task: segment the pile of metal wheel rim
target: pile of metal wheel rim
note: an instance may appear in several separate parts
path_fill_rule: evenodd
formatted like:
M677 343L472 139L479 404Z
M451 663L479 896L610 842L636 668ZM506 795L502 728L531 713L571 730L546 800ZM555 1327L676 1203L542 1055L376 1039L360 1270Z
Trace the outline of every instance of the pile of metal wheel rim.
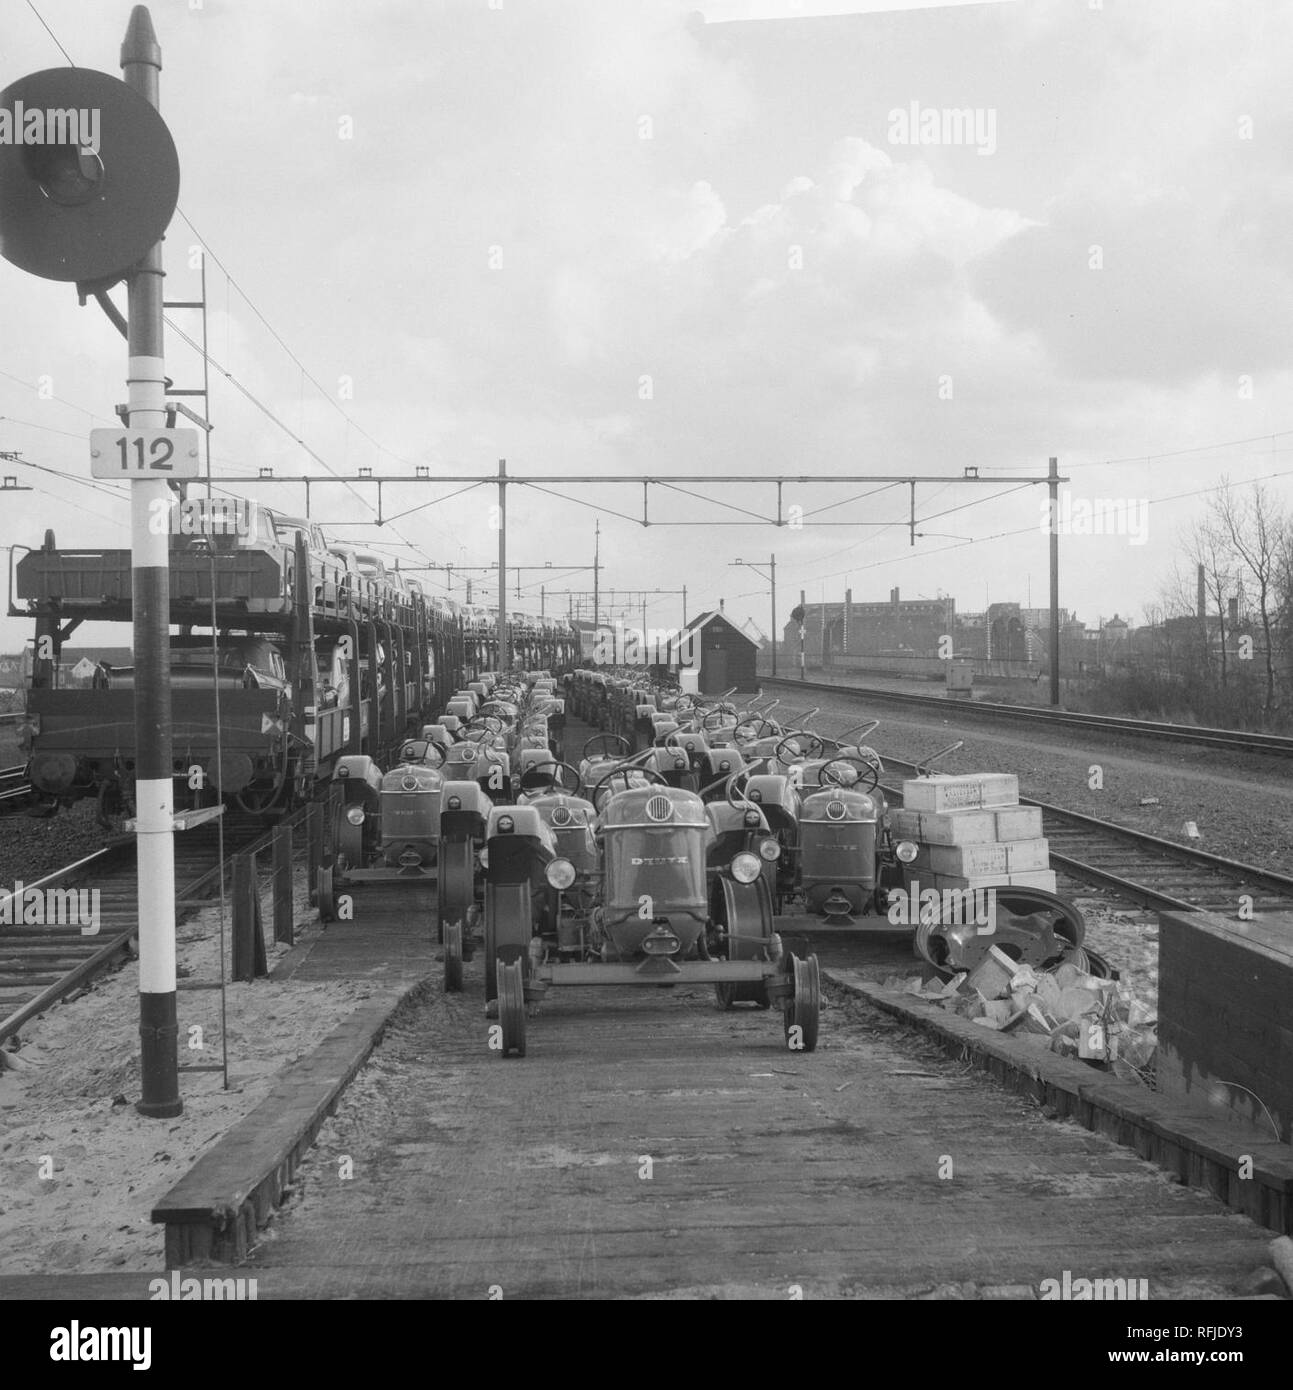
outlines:
M976 968L994 945L1015 961L1038 971L1051 971L1066 963L1096 977L1109 978L1113 973L1106 959L1084 946L1086 926L1082 912L1064 898L1041 889L1002 887L994 890L996 910L992 921L987 924L960 919L942 920L937 910L922 910L914 939L914 952L947 978Z

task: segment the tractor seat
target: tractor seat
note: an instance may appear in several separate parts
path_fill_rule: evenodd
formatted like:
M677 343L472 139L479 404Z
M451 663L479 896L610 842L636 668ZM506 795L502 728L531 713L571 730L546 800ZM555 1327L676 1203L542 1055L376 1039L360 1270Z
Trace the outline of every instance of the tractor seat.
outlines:
M724 801L707 803L705 810L708 826L706 841L706 863L709 868L721 867L730 863L734 855L751 846L750 836L766 836L771 832L766 818L757 807L735 808Z
M701 771L702 797L708 801L726 801L726 780L735 774L746 770L747 765L739 750L734 748L711 748L706 752Z
M529 879L535 889L544 885L544 868L557 856L556 842L551 830L534 806L495 806L490 812L485 835L490 880L496 883L515 883Z
M685 750L693 763L698 762L709 750L709 745L705 733L698 731L678 731L673 734L668 746L672 748L681 748Z
M558 855L569 860L580 874L593 874L598 868L596 836L597 813L592 803L583 798L560 793L545 792L528 796L522 804L531 807L537 811L552 832Z
M644 753L640 765L645 769L653 772L667 780L671 780L689 774L691 770L691 763L687 754L683 749L667 746L655 745Z
M705 755L705 765L709 774L713 778L732 774L744 770L747 765L745 758L738 748L710 748Z

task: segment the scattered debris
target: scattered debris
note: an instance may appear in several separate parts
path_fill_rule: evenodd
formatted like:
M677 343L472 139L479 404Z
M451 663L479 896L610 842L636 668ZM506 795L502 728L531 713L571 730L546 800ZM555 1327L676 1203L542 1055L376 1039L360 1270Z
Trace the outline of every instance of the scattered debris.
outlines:
M891 976L883 986L939 1004L982 1027L1044 1041L1052 1051L1113 1070L1121 1077L1150 1083L1157 1046L1157 1025L1153 1009L1124 983L1088 973L1068 960L1047 971L1020 965L994 945L972 972L962 972L946 983ZM1293 1245L1290 1241L1289 1260L1293 1271Z
M1143 806L1160 805L1160 800L1156 797L1146 797L1139 800L1139 805Z
M1196 822L1192 821L1187 821L1184 825L1184 832L1187 837L1192 838L1201 838Z

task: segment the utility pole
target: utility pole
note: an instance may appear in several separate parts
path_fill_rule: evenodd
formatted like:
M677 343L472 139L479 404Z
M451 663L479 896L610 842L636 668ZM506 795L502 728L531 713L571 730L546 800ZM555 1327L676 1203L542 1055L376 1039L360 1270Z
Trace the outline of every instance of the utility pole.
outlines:
M749 568L770 582L771 592L772 626L772 669L771 674L774 679L777 674L776 606L776 590L775 571L776 567L775 554L770 556L770 571L766 574L757 566L750 562L746 562L739 558L731 563L731 566L741 566Z
M1059 478L1057 457L1050 457L1048 481L1050 501L1050 601L1051 605L1050 624L1050 704L1056 708L1060 702L1060 685L1059 676L1060 654L1059 579L1059 517L1058 494Z
M593 628L595 637L600 625L599 590L600 561L599 557L600 549L600 518L596 520L595 535L595 553L593 570L594 574L593 605Z
M507 672L511 664L511 635L506 603L506 460L499 460L498 469L499 543L498 632L499 654L499 673Z
M776 595L776 580L775 576L776 568L775 553L770 558L771 591L772 647L772 675L775 680L777 673L777 653L778 645Z
M178 1085L176 977L172 714L169 650L169 527L158 532L150 524L154 502L167 514L174 499L165 479L131 482L132 610L135 680L137 893L140 986L141 1094L136 1110L149 1117L173 1118L184 1111ZM159 239L128 275L128 428L166 427L163 325L163 258ZM124 82L155 109L159 106L160 49L147 7L134 7L120 54Z

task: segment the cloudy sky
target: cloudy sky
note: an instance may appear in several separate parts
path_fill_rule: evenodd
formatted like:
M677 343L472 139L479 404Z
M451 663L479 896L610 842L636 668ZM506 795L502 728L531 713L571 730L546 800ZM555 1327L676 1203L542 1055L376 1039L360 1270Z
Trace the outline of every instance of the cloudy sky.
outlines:
M692 492L767 514L775 489L719 481L725 474L960 475L970 466L1002 486L929 483L917 489L918 542L909 544L906 487L786 485L783 502L828 525L776 530L682 492L652 491L656 519L743 524L639 527L641 488L586 485L510 492L510 562L554 566L551 590L588 587L594 535L600 511L606 588L687 588L690 612L717 604L768 627L767 584L730 561L777 559L780 618L798 598L954 595L959 609L1046 595L1047 545L1039 526L1042 489L1019 486L1057 454L1073 499L1150 499L1147 537L1071 535L1062 541L1062 602L1090 623L1150 605L1209 486L1293 471L1290 314L1293 7L1281 0L1026 0L956 5L749 0L162 0L150 7L163 48L162 109L181 153L181 209L167 235L168 298L196 297L189 247L208 247L214 472L401 472L546 474L706 474ZM0 447L40 467L2 466L38 491L5 496L0 512L3 545L36 545L50 524L64 545L128 545L124 491L90 483L87 436L124 397L124 344L96 308L77 308L73 289L0 264ZM0 0L0 85L65 61L36 10L77 64L115 73L128 4L76 0ZM497 555L484 487L382 526L338 529L410 564L488 565ZM372 488L316 488L313 511L323 523L371 520ZM171 332L167 368L178 386L200 385L198 358ZM453 488L390 490L385 509L404 513ZM652 624L677 621L679 599L659 596L647 610ZM266 486L256 496L301 510L302 489ZM0 650L14 650L30 625L1 619ZM538 606L539 575L524 574L522 606ZM975 113L971 127L943 126L943 110ZM174 323L196 336L199 316L175 310Z

